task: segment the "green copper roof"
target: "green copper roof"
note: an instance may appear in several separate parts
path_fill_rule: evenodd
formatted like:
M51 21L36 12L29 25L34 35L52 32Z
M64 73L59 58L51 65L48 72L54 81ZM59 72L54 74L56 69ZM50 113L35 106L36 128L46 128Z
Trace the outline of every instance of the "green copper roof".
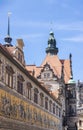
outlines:
M74 79L73 80L72 76L68 82L68 84L75 84L76 83Z
M46 51L47 55L49 53L53 55L56 55L58 52L58 48L56 46L56 39L55 39L53 31L50 31L49 37L48 40L48 48L47 46Z

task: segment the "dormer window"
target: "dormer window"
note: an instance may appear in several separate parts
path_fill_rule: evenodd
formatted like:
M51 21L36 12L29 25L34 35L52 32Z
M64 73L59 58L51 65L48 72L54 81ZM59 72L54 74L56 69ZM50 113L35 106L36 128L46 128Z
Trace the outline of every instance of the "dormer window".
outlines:
M50 78L50 73L44 73L44 78Z

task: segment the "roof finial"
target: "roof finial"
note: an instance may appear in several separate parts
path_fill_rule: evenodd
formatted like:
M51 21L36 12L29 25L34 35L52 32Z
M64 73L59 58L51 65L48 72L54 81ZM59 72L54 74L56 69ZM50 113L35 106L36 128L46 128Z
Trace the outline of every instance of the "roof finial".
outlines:
M7 35L4 39L6 43L7 44L3 45L8 47L13 45L11 45L12 38L10 36L10 18L11 12L8 12L8 30Z
M69 56L70 62L70 73L71 77L69 78L73 79L73 75L72 68L72 56L71 52Z

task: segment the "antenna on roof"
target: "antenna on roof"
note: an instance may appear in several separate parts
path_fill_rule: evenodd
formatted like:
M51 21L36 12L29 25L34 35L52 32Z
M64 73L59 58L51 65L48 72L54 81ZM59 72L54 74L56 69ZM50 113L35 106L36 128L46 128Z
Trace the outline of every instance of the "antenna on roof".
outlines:
M7 43L3 46L8 46L6 47L13 46L11 44L12 38L10 36L10 18L11 12L8 12L8 26L7 35L4 39L4 41Z

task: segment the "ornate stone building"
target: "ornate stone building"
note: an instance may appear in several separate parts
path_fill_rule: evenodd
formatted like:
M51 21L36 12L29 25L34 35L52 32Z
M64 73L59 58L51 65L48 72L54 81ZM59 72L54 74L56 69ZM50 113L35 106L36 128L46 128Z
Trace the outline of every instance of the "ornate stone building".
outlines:
M11 44L12 38L10 37L9 20L8 18L8 34L5 38L5 44L0 44L0 130L44 130L48 129L47 130L53 129L51 130L62 130L62 105L59 99L58 99L45 88L44 85L39 82L34 76L30 74L26 67L24 56L23 48L24 44L22 39L17 39L16 47ZM58 87L58 84L56 84L56 87Z
M77 119L78 117L77 124L78 130L83 130L83 82L78 81L77 86Z
M22 39L17 39L16 47L11 44L12 38L10 37L9 18L8 19L8 34L6 38L5 36L5 44L0 44L0 130L19 130L17 129L24 130L52 130L66 130L64 129L72 130L76 130L77 126L76 113L76 84L73 79L72 66L72 57L71 53L68 59L59 59L58 54L58 49L56 46L56 40L52 31L50 32L48 42L48 46L46 49L46 56L41 65L37 67L36 65L26 65L25 62L24 54L23 49L24 44Z
M76 130L76 120L77 122L76 113L76 84L73 79L72 66L72 56L70 53L69 59L59 59L58 55L58 48L56 46L56 40L54 36L54 33L51 31L49 35L48 43L48 47L46 49L46 56L41 65L42 66L37 67L33 65L31 66L32 65L26 67L32 75L34 70L34 75L38 80L40 83L44 85L44 87L58 99L61 101L62 105L62 115L63 119L62 123L63 125L63 129L74 130Z

